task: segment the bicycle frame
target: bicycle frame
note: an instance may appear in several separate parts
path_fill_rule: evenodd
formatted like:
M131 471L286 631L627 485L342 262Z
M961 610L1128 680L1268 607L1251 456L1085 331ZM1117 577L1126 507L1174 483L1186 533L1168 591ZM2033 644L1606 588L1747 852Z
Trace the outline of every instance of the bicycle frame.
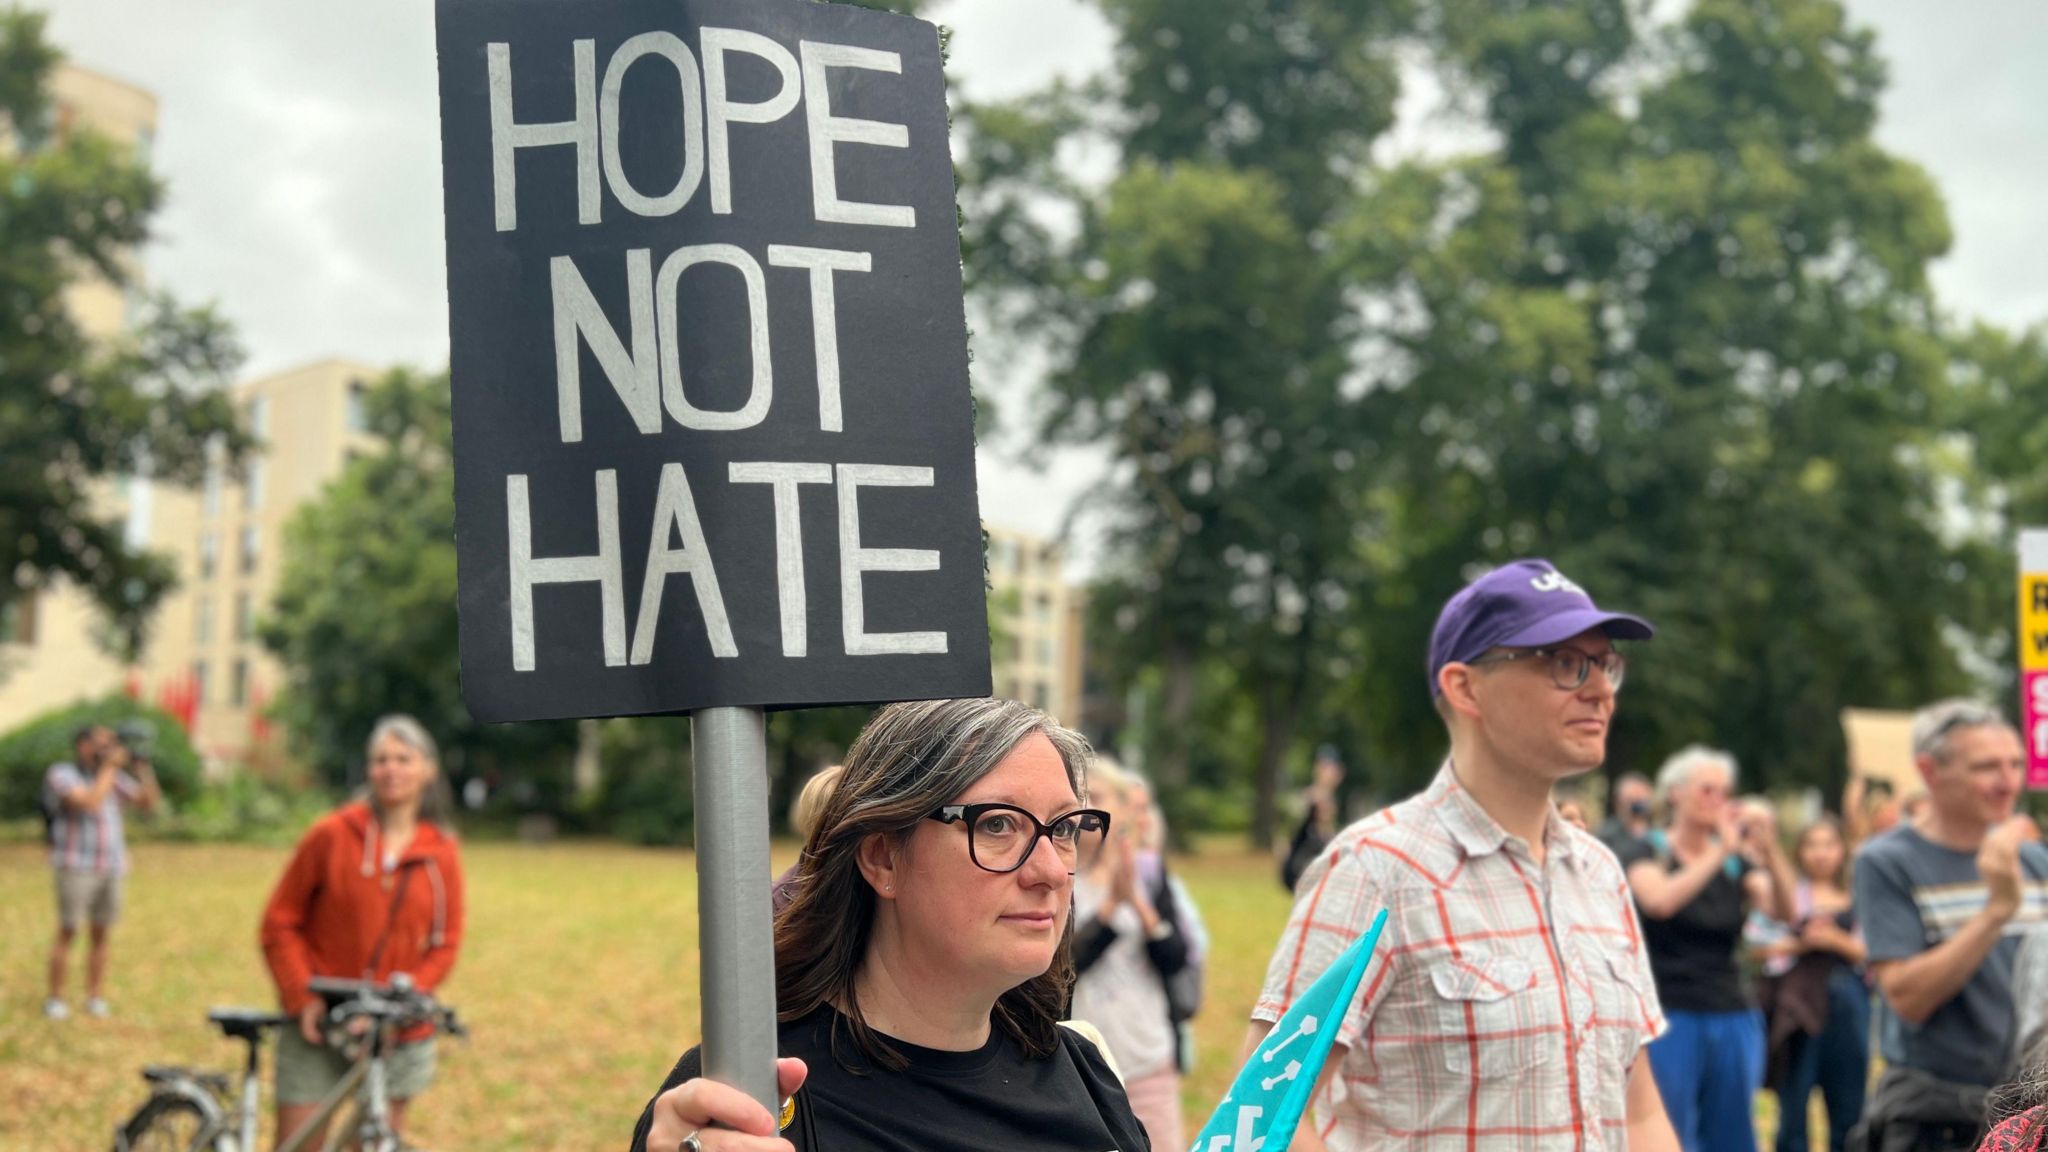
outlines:
M277 1152L315 1152L314 1131L322 1131L318 1152L399 1152L407 1147L392 1127L387 1061L400 1029L429 1020L452 1036L465 1034L455 1013L414 990L408 977L398 974L389 989L350 981L314 981L314 991L330 996L347 996L350 1002L330 1008L329 1021L356 1031L355 1019L371 1025L359 1035L360 1046L338 1082L314 1103L298 1130L280 1142ZM174 1100L199 1115L200 1130L191 1145L195 1152L257 1152L261 1106L260 1048L268 1029L293 1026L291 1019L242 1009L218 1009L208 1015L227 1035L250 1045L238 1099L230 1109L228 1078L177 1067L149 1066L142 1071L152 1085L150 1101L116 1129L116 1148L128 1148L128 1133L159 1100ZM137 1134L149 1132L154 1120L142 1124Z
M316 1109L291 1138L277 1148L277 1152L309 1152L312 1134L325 1126L327 1130L319 1152L334 1152L355 1143L361 1152L393 1152L398 1146L389 1125L389 1110L383 1054L387 1042L380 1029L369 1038L364 1051L338 1083L319 1101ZM366 1099L343 1126L331 1123L367 1080ZM253 1109L249 1115L253 1126Z

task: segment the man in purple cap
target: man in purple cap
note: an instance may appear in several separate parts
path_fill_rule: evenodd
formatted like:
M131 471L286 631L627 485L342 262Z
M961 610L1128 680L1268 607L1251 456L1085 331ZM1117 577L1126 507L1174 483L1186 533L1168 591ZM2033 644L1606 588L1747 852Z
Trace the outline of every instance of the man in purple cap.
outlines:
M1337 1025L1336 1046L1316 1090L1314 1123L1302 1126L1293 1149L1551 1149L1676 1152L1679 1147L1641 1049L1665 1029L1629 889L1612 852L1557 815L1553 785L1599 768L1626 661L1614 642L1649 639L1653 629L1638 617L1604 611L1548 561L1521 560L1492 571L1453 596L1439 615L1428 654L1430 689L1448 730L1451 754L1428 790L1344 829L1302 877L1293 912L1252 1013L1246 1058L1293 1003L1385 907L1389 919L1356 998Z

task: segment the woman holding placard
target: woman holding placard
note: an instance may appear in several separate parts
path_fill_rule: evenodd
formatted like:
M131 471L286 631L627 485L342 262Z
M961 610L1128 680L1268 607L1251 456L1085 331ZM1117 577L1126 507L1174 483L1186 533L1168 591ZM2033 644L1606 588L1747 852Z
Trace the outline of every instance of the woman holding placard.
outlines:
M781 1090L790 1100L778 1119L736 1089L701 1078L698 1049L687 1051L641 1117L631 1146L638 1152L768 1152L787 1149L1063 1152L1142 1152L1149 1147L1113 1068L1093 1041L1058 1024L1074 981L1070 914L1075 872L1088 866L1105 842L1111 817L1084 805L1089 752L1083 738L1013 700L964 699L888 705L863 730L804 850L791 905L775 920Z

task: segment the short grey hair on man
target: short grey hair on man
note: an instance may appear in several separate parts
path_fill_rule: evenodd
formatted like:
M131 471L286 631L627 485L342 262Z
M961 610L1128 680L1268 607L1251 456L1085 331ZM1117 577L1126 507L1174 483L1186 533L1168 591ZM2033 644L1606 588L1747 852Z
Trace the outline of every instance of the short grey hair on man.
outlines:
M1912 752L1917 757L1926 755L1938 763L1945 763L1951 751L1951 738L1957 730L1986 727L2011 728L2011 723L1998 708L1978 700L1958 697L1944 700L1922 707L1914 713L1911 728Z
M1660 806L1668 804L1671 792L1690 781L1702 768L1714 767L1722 769L1728 777L1730 793L1734 791L1738 777L1738 766L1734 757L1725 751L1694 743L1680 749L1665 760L1657 772L1655 784L1656 800Z

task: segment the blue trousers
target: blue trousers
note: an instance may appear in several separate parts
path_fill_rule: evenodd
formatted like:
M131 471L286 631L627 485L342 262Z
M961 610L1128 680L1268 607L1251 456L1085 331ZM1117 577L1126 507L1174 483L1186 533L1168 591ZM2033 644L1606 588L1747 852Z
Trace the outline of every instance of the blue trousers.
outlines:
M1781 1096L1781 1117L1776 1142L1776 1152L1808 1152L1808 1099L1815 1086L1821 1090L1826 1110L1830 1152L1843 1152L1847 1132L1861 1120L1865 1102L1869 1065L1868 1034L1870 1003L1867 989L1860 975L1845 967L1838 967L1829 978L1827 1024L1819 1036L1795 1036Z
M1765 1037L1761 1012L1755 1008L1730 1012L1708 1013L1676 1011L1668 1013L1669 1031L1647 1047L1651 1069L1667 1112L1685 1152L1753 1152L1758 1147L1752 1113L1755 1092L1762 1087L1765 1058Z

